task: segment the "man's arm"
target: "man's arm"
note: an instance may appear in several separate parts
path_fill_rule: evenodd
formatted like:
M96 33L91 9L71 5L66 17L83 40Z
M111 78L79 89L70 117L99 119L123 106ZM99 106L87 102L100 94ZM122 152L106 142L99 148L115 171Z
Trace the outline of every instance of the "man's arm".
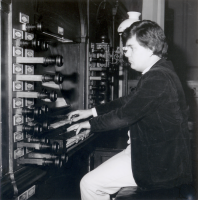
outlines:
M118 108L124 105L131 99L135 92L135 89L134 91L130 93L130 94L123 97L121 97L110 102L105 103L97 106L95 108L97 115L102 115Z
M157 109L158 105L163 104L163 102L166 97L167 90L168 85L168 81L166 76L160 72L156 72L150 73L148 72L145 76L143 80L141 80L140 87L134 94L133 96L127 96L127 101L120 101L120 107L118 106L114 109L106 107L107 111L112 110L109 112L102 111L106 114L100 115L90 120L91 130L93 132L98 132L116 129L126 127L134 123L147 115ZM122 99L125 100L125 98Z

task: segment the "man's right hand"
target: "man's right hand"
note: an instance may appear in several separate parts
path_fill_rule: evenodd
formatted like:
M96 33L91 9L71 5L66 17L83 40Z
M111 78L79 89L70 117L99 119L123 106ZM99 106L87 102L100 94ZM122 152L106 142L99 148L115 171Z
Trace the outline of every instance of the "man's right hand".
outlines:
M70 119L70 123L72 122L76 122L82 119L86 119L92 116L93 116L92 111L91 109L87 110L79 110L73 111L67 114L68 118L69 121Z

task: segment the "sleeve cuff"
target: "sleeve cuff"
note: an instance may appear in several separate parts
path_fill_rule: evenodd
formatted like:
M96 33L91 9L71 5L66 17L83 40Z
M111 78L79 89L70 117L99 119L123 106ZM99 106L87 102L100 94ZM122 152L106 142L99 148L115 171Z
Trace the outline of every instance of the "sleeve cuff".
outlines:
M92 111L93 117L97 117L98 116L95 108L92 108Z

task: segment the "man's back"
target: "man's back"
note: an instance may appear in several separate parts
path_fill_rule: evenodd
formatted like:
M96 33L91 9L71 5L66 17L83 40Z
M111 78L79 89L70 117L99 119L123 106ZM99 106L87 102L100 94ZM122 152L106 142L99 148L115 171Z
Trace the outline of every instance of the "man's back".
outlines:
M190 138L188 130L188 122L187 107L183 90L179 79L173 69L172 63L163 59L161 59L142 77L137 87L137 93L142 93L142 100L139 96L139 101L144 101L147 97L148 104L143 107L141 111L142 113L140 119L135 123L131 127L132 166L134 177L138 185L144 189L167 188L176 186L190 182L192 177L191 172ZM144 112L145 109L148 112Z

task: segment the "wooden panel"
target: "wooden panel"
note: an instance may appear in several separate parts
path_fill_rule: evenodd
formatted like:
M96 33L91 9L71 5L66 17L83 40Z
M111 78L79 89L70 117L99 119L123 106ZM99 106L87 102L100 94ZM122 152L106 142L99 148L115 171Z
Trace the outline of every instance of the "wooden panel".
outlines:
M1 72L1 87L0 91L1 101L1 126L2 124L1 130L0 141L1 147L0 151L2 155L0 155L0 159L4 160L0 160L1 168L0 176L1 175L3 175L9 172L9 141L10 133L9 135L10 129L12 127L9 126L10 120L10 102L9 97L11 90L10 84L10 80L9 78L12 72L9 68L9 58L10 60L9 53L9 16L8 9L4 10L5 7L2 7L0 18L1 25L0 23L1 29L0 35L1 43L1 48L0 52L1 60L0 66Z
M13 1L13 23L17 25L19 27L15 27L20 29L20 26L18 22L19 20L19 12L21 12L30 16L30 24L41 22L43 23L43 28L48 31L57 34L58 32L58 26L64 28L64 33L63 37L76 41L80 41L80 35L81 37L80 30L81 32L80 25L80 21L78 7L78 2L77 0L73 1L65 1L61 0L57 1L53 0L28 0L30 1L24 0L16 0L18 1Z
M44 27L50 31L54 33L57 33L57 25L62 27L63 29L64 27L64 37L75 41L80 41L80 35L81 37L80 30L80 18L78 10L78 2L77 0L71 1L65 0L67 1L61 0L57 1L53 0L41 0L36 2L35 4L35 8L37 12L35 16L35 21L43 21L44 23Z
M101 164L113 156L122 151L122 149L115 149L101 148L97 148L94 152L94 168L98 167Z
M56 69L54 70L61 72L64 76L64 80L62 84L62 94L63 96L66 100L67 104L71 105L71 109L83 109L84 107L84 84L85 78L84 74L85 66L85 45L81 44L60 44L55 48L51 48L51 53L57 55L57 54L61 54L62 55L64 59L64 63L62 67L56 67Z
M11 0L2 0L3 3L10 4L11 2Z

